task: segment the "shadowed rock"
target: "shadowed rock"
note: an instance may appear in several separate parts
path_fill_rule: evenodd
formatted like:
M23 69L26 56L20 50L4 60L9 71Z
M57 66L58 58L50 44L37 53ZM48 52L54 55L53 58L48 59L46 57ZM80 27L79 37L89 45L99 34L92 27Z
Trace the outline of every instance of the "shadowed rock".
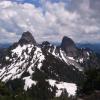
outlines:
M20 45L27 44L32 44L36 45L36 42L34 38L31 33L27 31L28 32L25 32L23 33L21 38L18 43L22 44Z
M71 56L76 57L77 55L77 49L75 44L73 40L65 36L64 36L62 40L61 47L67 54L69 56Z

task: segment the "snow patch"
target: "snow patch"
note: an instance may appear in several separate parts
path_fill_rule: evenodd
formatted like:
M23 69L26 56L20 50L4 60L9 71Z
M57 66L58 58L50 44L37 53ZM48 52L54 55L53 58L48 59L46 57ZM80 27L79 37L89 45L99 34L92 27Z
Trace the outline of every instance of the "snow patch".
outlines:
M42 65L42 63L39 63L37 68L40 69L41 69Z
M4 58L7 60L9 60L9 57L7 56Z
M87 55L90 56L89 52L87 52Z
M83 63L84 59L82 58L80 58L79 61L81 63Z
M32 87L32 85L36 85L37 82L32 80L30 76L26 77L22 79L25 80L24 90L27 91L27 89Z
M71 60L76 60L72 57L67 57Z
M76 84L72 83L62 82L56 82L56 80L48 79L50 80L47 80L51 86L56 86L58 89L56 93L56 97L59 97L63 91L64 89L68 92L68 96L75 96L76 94L77 87Z

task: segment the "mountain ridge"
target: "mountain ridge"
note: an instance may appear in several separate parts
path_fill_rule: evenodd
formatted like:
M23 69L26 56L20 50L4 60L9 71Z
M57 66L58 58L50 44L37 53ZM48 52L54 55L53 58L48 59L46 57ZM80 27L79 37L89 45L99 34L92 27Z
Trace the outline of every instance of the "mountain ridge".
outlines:
M30 90L33 87L37 86L38 83L43 81L44 83L47 82L48 82L50 86L56 86L57 89L54 95L59 97L63 93L63 89L67 91L69 96L73 96L76 94L77 86L82 79L84 79L84 71L90 69L99 67L98 61L96 56L95 53L88 49L82 49L76 48L74 41L66 37L63 43L63 39L61 44L63 44L64 42L64 47L61 45L62 46L57 46L53 45L46 41L40 44L37 44L37 43L32 35L28 32L24 32L21 38L18 42L15 43L4 51L4 55L3 56L1 52L0 63L0 80L5 83L7 84L11 81L15 82L16 79L21 79L21 80L23 83L23 90L26 91ZM73 93L70 89L70 92L68 86L69 86L73 86ZM13 90L13 84L10 83L10 86ZM71 42L71 45L66 45L67 43ZM70 48L75 48L75 51L72 49ZM71 51L72 53L69 52ZM67 53L66 51L67 49ZM77 50L77 54L76 52Z

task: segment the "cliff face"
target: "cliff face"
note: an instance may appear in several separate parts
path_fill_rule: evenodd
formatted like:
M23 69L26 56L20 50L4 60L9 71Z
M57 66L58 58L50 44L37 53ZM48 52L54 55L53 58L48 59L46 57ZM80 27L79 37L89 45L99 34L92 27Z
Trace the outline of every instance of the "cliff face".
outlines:
M64 36L62 40L61 47L67 54L67 55L72 57L76 57L78 52L75 44L73 40L65 36Z
M32 44L36 45L37 44L34 38L31 33L27 31L28 32L25 32L23 33L21 38L18 43L20 44L24 44L22 45L27 44Z

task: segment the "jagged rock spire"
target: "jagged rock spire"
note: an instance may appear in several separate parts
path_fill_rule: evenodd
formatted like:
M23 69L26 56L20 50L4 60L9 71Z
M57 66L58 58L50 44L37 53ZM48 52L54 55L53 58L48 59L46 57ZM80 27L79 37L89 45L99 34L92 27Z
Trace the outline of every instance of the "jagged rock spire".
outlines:
M64 36L62 40L61 47L67 54L69 56L73 56L74 58L77 54L75 53L77 53L77 49L75 44L73 40L70 38L66 36Z
M21 39L19 41L20 44L34 44L35 46L36 42L34 38L30 32L28 30L26 33L25 31L22 35Z
M61 47L65 49L70 46L76 47L74 46L76 46L73 40L70 38L66 36L64 36L62 40Z

